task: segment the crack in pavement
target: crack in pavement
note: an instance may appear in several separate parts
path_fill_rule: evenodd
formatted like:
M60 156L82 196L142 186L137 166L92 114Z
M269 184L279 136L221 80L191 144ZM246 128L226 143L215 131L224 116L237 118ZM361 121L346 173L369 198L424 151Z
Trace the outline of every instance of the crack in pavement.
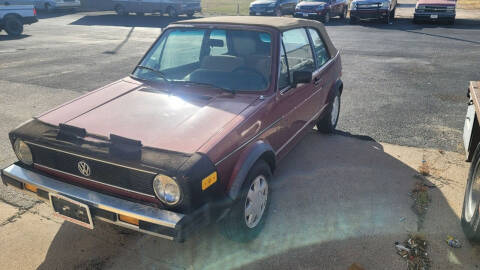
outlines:
M44 201L36 200L31 206L27 207L22 207L14 206L16 207L18 208L18 210L16 214L10 217L6 220L0 224L0 228L8 224L16 222L19 218L21 218L23 214L24 214L34 207L35 206L43 202ZM2 200L4 202L10 205L15 206L12 204L11 204Z

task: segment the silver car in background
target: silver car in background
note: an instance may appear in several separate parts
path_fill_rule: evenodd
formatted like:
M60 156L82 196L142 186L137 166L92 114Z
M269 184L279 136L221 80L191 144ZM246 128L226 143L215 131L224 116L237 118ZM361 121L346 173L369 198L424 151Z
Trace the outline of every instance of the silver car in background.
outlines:
M50 12L59 9L75 9L80 7L81 5L81 1L79 0L0 0L0 5L10 4L11 5L32 5L38 10L45 10Z
M146 13L152 13L167 14L171 17L175 18L179 15L184 14L192 18L195 12L201 12L201 5L200 0L113 0L114 6L114 10L120 15L127 15L130 13L134 13L138 15L142 16Z

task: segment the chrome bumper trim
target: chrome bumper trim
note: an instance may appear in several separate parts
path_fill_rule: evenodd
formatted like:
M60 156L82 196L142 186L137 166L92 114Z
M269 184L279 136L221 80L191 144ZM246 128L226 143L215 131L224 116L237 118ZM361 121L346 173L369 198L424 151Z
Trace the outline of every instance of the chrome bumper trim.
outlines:
M25 184L26 183L34 185L40 189L51 193L60 194L80 201L91 206L118 214L127 215L145 221L167 227L175 229L177 224L181 221L184 215L166 210L155 208L150 206L121 199L62 182L50 177L42 175L31 170L13 164L2 170L2 176L4 175ZM109 222L125 227L152 234L135 226L128 226L130 225L120 221L113 222ZM167 238L172 237L155 234L155 235Z

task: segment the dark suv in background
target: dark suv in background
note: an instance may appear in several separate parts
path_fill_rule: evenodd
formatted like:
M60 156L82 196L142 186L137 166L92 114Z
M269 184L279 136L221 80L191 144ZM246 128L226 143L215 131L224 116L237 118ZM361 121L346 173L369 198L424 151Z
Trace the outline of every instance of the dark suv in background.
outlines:
M287 15L293 15L296 6L299 0L258 0L251 3L249 9L249 13L251 16L258 15L272 15L276 16Z
M329 22L331 17L339 16L341 19L346 18L348 9L348 4L347 0L304 0L296 5L294 17L305 18L309 18L320 19L325 23Z

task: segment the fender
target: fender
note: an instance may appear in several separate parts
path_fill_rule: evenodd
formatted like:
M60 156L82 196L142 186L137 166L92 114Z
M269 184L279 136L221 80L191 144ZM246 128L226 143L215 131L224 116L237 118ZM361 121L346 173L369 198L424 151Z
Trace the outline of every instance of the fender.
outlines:
M334 95L335 90L338 90L341 97L343 90L343 83L341 79L339 78L338 78L333 85L332 88L329 93L328 97L328 101L330 101L332 98L333 93Z
M260 140L256 142L243 152L235 165L229 184L228 195L232 200L236 200L240 193L243 184L246 179L247 175L251 168L255 163L258 159L264 156L267 162L270 166L273 172L276 163L274 151L272 147L266 142Z

